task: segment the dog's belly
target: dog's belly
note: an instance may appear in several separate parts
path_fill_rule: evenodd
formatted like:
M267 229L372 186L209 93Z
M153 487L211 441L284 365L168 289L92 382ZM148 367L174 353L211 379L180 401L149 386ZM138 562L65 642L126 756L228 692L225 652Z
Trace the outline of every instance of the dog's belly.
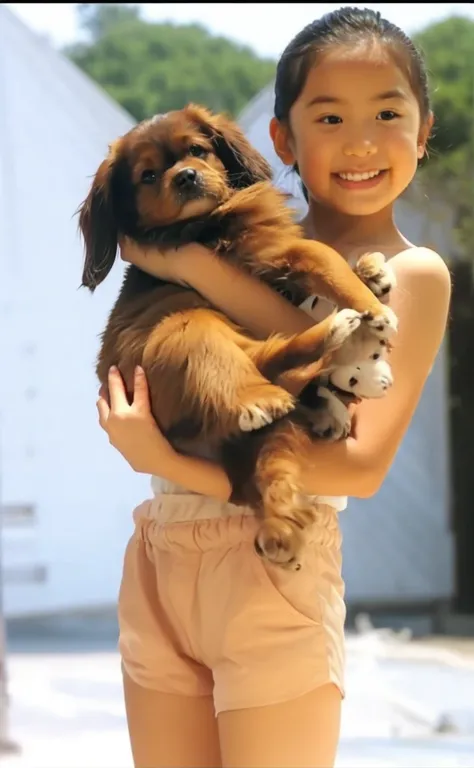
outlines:
M219 463L220 457L218 448L206 444L198 438L191 440L189 444L182 440L173 440L174 447L179 452ZM165 297L161 291L160 301L167 300L171 304L166 306L166 310L177 308L175 302L181 307L183 303L189 308L195 308L201 306L209 306L203 298L192 291L181 292L179 288L175 287L171 288L167 286L166 293L170 294ZM335 308L327 299L311 296L300 307L317 322L323 320ZM171 482L154 474L151 478L151 488L154 495L158 496L162 494L188 494L193 493L183 485ZM317 497L318 501L326 504L339 511L345 509L347 505L347 497Z
M319 322L329 315L335 308L333 304L324 298L319 298L311 295L300 307L317 322ZM194 493L185 487L167 480L158 476L151 476L151 487L155 496L162 494L187 494ZM192 444L192 450L186 450L186 445L179 446L175 446L178 451L219 463L219 451L196 441ZM340 512L346 509L348 501L347 497L341 496L316 496L312 497L320 504L325 504Z

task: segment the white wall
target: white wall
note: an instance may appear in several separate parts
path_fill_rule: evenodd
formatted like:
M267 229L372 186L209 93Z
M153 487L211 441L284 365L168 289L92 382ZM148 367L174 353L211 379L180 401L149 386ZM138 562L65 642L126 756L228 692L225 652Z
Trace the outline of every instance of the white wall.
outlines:
M132 120L71 65L20 24L5 8L0 7L0 333L2 372L0 378L1 451L1 501L3 505L33 505L36 515L33 525L4 526L3 553L6 578L4 597L7 616L113 602L117 593L125 542L131 530L131 508L149 493L148 479L134 474L118 454L113 451L98 425L95 404L98 388L94 368L101 330L121 282L121 264L93 296L80 288L83 254L74 213L86 194L92 175L106 153L108 142L131 127ZM37 584L24 572L11 573L20 563L45 569Z

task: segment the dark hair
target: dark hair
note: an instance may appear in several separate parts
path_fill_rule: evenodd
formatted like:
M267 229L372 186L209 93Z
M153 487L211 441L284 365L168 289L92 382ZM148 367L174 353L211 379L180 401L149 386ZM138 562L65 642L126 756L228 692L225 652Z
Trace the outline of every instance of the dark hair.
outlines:
M274 115L280 122L288 121L291 108L303 89L310 69L316 61L318 55L334 45L352 46L365 42L377 42L389 49L397 64L406 74L419 105L421 118L425 120L430 112L430 102L427 72L422 56L412 41L399 27L382 17L380 13L366 8L343 7L333 12L329 13L309 24L288 44L280 58L276 69ZM302 188L307 200L306 189Z
M427 73L422 56L412 41L399 27L383 18L379 12L355 7L343 7L322 17L308 25L288 44L280 58L276 70L274 114L279 121L288 120L290 110L304 87L309 70L315 62L317 55L335 44L351 46L364 41L379 42L390 49L396 60L405 70L414 93L418 101L422 120L429 116L430 104Z

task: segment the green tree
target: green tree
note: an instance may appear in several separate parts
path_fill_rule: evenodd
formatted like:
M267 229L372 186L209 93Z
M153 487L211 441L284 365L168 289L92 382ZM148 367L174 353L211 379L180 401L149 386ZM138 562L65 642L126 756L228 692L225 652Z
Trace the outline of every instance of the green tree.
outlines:
M445 20L432 24L416 36L415 41L424 54L430 77L435 126L433 136L430 142L430 157L421 172L421 177L427 189L454 208L457 241L463 256L473 259L474 253L474 21L460 16L453 16Z
M91 41L96 42L114 27L125 22L135 21L140 18L140 14L138 6L133 4L89 4L83 3L77 5L77 11L80 27L87 32Z
M65 50L67 55L139 121L154 114L182 107L188 102L195 101L217 111L225 111L234 116L274 77L275 62L261 58L248 47L233 42L223 37L214 36L199 24L179 25L168 23L150 23L142 19L138 8L133 5L101 4L81 4L78 9L80 24L89 36L87 42L76 43Z

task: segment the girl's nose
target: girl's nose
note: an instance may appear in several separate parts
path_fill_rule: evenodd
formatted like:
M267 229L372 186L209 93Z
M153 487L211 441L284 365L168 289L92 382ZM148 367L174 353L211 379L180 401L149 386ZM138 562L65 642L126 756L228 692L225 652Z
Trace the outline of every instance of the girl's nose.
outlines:
M351 141L347 141L344 148L344 154L347 156L362 157L360 158L372 156L377 153L377 148L374 142L369 138L361 138L359 139L352 139Z

